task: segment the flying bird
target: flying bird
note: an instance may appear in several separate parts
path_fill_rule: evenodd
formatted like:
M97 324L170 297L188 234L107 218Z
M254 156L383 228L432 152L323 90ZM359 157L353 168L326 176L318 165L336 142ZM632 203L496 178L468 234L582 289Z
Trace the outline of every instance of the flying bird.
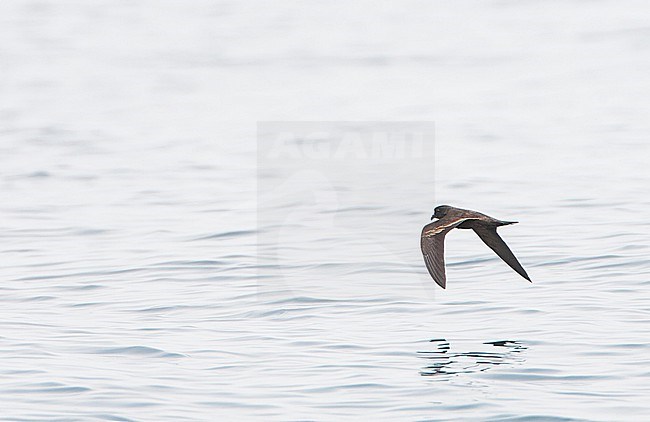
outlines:
M465 229L473 229L483 242L495 252L500 258L525 279L532 281L507 245L497 233L497 227L518 223L514 221L502 221L475 211L457 208L446 205L442 205L435 208L434 213L431 218L437 220L424 226L421 236L421 248L426 266L430 274L436 283L445 290L446 282L444 252L444 239L446 234L454 228Z

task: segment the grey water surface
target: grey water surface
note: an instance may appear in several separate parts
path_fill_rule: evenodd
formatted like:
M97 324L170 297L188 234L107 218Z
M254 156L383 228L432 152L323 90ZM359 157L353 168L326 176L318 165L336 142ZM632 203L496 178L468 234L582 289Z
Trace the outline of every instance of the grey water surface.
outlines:
M650 142L650 8L643 1L328 2L2 0L0 14L0 420L206 421L211 420L548 420L637 421L650 419ZM331 163L326 153L309 174L291 179L291 190L264 191L290 178L287 168L257 153L266 140L256 125L264 120L299 126L301 121L330 122L332 128L348 127L353 122L434 122L436 152L414 165L407 160L378 163L350 155ZM475 209L501 219L521 222L499 230L534 280L530 284L508 268L471 232L455 230L447 237L447 290L441 290L428 277L419 250L419 232L439 203Z

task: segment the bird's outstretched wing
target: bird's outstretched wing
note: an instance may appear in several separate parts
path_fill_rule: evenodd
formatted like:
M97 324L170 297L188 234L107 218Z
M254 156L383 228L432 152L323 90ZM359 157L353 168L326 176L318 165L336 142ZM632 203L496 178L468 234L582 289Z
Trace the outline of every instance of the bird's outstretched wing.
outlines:
M431 276L438 285L444 289L446 288L445 262L444 259L444 237L452 229L468 219L464 217L449 215L448 215L434 222L424 226L421 236L421 248L426 266Z
M497 234L496 227L474 225L472 228L485 244L489 247L506 263L520 275L529 281L531 281L528 275L510 249L500 236Z

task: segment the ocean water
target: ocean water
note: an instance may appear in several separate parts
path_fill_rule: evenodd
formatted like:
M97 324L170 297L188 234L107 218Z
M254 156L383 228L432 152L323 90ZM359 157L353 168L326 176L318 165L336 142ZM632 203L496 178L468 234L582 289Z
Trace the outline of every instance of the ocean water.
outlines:
M0 9L0 421L390 420L635 421L650 419L650 195L650 119L650 9L642 1L487 2L284 2L3 0ZM519 224L499 229L534 281L524 281L468 231L455 230L447 236L447 290L439 289L427 275L419 249L419 233L437 203L475 209ZM334 134L382 127L384 121L408 131L425 124L427 147L419 155L366 157L353 149L337 155L316 145L332 145ZM267 155L270 128L295 134L318 126L323 139L287 138L301 151L321 151L321 155L276 160Z

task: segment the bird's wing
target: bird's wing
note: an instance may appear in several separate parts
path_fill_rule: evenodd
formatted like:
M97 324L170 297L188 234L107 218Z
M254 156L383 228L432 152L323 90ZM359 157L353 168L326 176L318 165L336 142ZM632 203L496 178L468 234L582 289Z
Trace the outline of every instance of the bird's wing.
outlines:
M460 224L469 218L448 215L434 222L424 226L421 236L421 248L426 266L430 274L436 283L445 290L446 287L445 263L444 258L444 237L452 229Z
M529 281L531 281L528 275L510 249L500 236L497 234L496 227L493 227L481 225L474 225L473 229L485 244L489 247L506 263L520 275Z

